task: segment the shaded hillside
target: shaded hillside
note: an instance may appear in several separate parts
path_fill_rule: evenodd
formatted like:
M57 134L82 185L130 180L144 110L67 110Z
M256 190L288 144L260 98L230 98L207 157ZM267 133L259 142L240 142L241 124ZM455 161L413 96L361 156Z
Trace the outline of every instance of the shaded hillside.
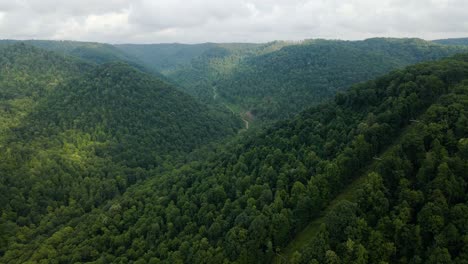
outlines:
M123 63L111 63L95 66L22 44L0 48L0 63L1 67L0 92L1 118L10 122L1 123L0 160L0 208L1 212L0 229L0 254L4 254L5 244L21 230L39 231L34 226L49 223L42 231L56 228L56 224L66 221L91 210L108 200L124 192L126 188L156 172L168 169L175 164L184 160L187 153L212 142L234 134L242 125L242 121L227 111L223 112L205 106L166 83ZM46 216L50 213L61 216L52 220Z
M114 61L122 61L131 62L136 59L121 51L115 47L109 44L98 43L90 42L68 41L39 40L26 40L22 41L14 40L1 40L0 43L4 43L9 44L21 42L32 46L66 55L77 57L87 61L99 64Z
M430 117L424 132L406 140L398 157L407 161L386 160L382 174L391 191L395 187L422 188L426 185L410 185L403 180L407 172L416 173L413 169L423 163L425 152L438 148L430 157L435 167L429 166L416 177L422 181L430 181L438 164L447 163L448 169L441 168L445 174L432 188L442 188L429 197L415 193L397 190L392 199L412 198L395 213L401 215L404 224L412 210L420 210L421 201L428 201L429 207L421 217L422 244L418 245L420 261L430 260L434 243L441 243L436 234L446 226L454 225L461 237L456 242L464 241L466 230L457 218L432 219L429 213L445 213L444 209L434 207L431 200L454 208L456 215L463 215L455 204L466 203L466 179L454 176L465 170L466 158L463 138L467 138L466 106L463 98L467 97L468 61L467 56L417 65L353 87L348 92L337 94L335 100L304 111L293 119L280 122L263 132L209 154L206 161L193 162L171 172L163 173L129 189L123 196L75 220L57 223L54 230L47 229L47 222L27 230L19 230L2 259L7 262L44 261L48 259L69 262L109 262L192 263L269 263L293 237L327 206L328 202L363 171L380 154L395 143L404 129L426 111ZM397 253L390 249L379 247L371 253L384 259L389 255L392 259L415 254L411 251ZM354 206L350 206L336 217L336 231L345 226L340 220L348 221L347 215L353 221ZM447 244L454 248L444 249L442 244L437 252L459 254L461 261L466 248L458 245ZM357 241L349 244L351 259L362 251ZM361 210L375 209L381 214L389 211L366 202ZM404 228L401 238L402 243L416 236ZM341 243L346 232L339 232L332 238ZM375 221L375 213L370 210L367 221ZM61 212L50 212L48 216L52 219ZM441 101L449 103L441 108L436 104ZM377 234L375 242L386 241ZM445 152L436 142L448 146ZM409 259L400 259L404 263L409 263Z
M375 159L372 167L361 176L360 182L346 199L342 198L335 202L326 215L313 222L311 227L313 236L308 237L307 243L303 243L301 248L290 255L278 257L279 262L292 263L428 263L432 264L449 263L465 263L468 256L467 240L468 234L467 225L468 221L467 190L468 152L468 81L454 88L450 94L443 96L422 115L390 150L380 157Z
M175 43L173 44L127 44L115 45L115 47L145 63L145 65L163 73L167 73L183 65L190 63L191 60L199 56L209 49L214 47L216 44L209 43L203 44L195 44L191 45L187 44L179 44Z
M217 81L230 76L232 72L236 70L240 63L247 58L275 51L290 44L286 42L277 41L264 44L245 44L241 43L225 44L216 44L211 47L198 56L194 58L188 63L177 68L172 71L167 73L168 77L176 82L186 92L194 96L202 101L212 103L217 101L214 91L217 87Z
M11 44L20 42L43 49L61 54L62 55L75 57L91 63L100 64L111 62L124 62L140 70L151 74L163 80L168 81L166 77L157 71L146 66L139 60L137 58L122 51L110 44L90 42L68 41L38 40L26 40L22 41L14 40L0 40L0 44Z
M336 92L346 89L353 84L371 79L388 72L417 62L442 58L466 50L466 48L444 46L416 39L371 39L363 41L343 41L309 40L300 44L272 43L273 49L268 49L269 45L239 54L232 54L222 50L216 53L206 54L192 61L191 67L182 68L179 72L169 75L190 93L205 100L212 98L215 90L219 95L218 100L235 107L241 112L248 112L263 120L274 120L291 117L302 110L332 97Z
M39 100L43 98L53 91L59 86L73 77L78 78L84 75L92 69L91 65L76 60L72 58L68 58L26 45L22 44L17 44L13 45L0 45L0 107L1 131L0 142L10 128L19 125L21 118L30 113Z
M50 136L70 129L82 131L98 137L97 141L115 141L116 145L109 149L109 155L121 154L120 160L125 161L128 165L146 167L160 154L176 154L181 151L186 152L204 144L213 139L220 138L228 134L233 134L240 125L227 110L220 113L198 103L190 97L180 92L168 84L138 71L123 63L110 63L95 68L92 73L81 79L76 79L66 84L44 100L29 118L23 130L33 132L34 136ZM138 156L144 160L138 162Z

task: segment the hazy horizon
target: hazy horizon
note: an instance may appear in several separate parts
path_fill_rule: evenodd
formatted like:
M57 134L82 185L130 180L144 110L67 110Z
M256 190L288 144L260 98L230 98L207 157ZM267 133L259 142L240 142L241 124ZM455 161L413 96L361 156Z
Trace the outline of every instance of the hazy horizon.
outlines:
M73 42L94 43L116 45L151 45L168 44L191 45L214 44L259 44L275 42L284 42L299 43L311 40L341 41L363 41L371 39L380 39L378 38L387 39L419 39L427 41L433 41L447 39L459 39L468 38L468 34L465 36L450 38L446 38L426 39L415 37L394 37L390 36L386 37L373 37L361 39L337 39L315 38L308 38L300 40L274 39L269 41L259 42L209 42L211 41L190 43L186 42L152 42L144 43L122 42L118 42L116 43L99 41L83 40L61 39L12 39L10 38L0 39L0 41L42 41Z

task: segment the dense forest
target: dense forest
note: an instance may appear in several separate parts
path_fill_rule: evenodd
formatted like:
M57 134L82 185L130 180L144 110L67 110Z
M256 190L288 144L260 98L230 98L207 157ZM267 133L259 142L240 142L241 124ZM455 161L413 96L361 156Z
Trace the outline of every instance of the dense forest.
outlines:
M215 48L217 44L212 43L198 44L179 44L176 43L172 44L124 44L116 45L116 47L124 52L133 56L141 61L146 65L162 73L167 74L181 67L190 63L194 59L200 56L209 49Z
M468 208L467 204L468 140L468 82L466 80L450 89L448 94L441 96L401 137L369 170L364 171L365 183L356 191L356 197L352 201L342 200L326 215L314 237L303 248L292 255L291 262L296 263L426 263L430 264L455 263L466 263L468 256Z
M55 229L60 221L67 221L100 205L104 202L124 192L126 188L149 176L151 171L163 171L184 160L187 153L237 132L242 124L240 119L228 111L203 105L169 84L122 62L115 62L98 65L19 43L0 47L1 126L0 149L0 201L1 219L0 254L4 253L10 237L23 230L29 229L35 232L40 223L47 223L45 230ZM45 216L52 212L64 212L55 222L49 222Z
M93 64L102 64L112 62L124 62L142 71L152 75L167 82L171 81L158 71L150 67L152 65L146 65L146 64L130 54L122 51L113 45L100 43L90 42L66 41L36 40L19 41L17 40L0 40L0 45L7 45L21 42L25 44L57 53L63 56L74 57Z
M239 52L233 52L224 46L209 50L193 60L189 67L183 67L167 76L177 81L189 93L205 101L216 99L227 105L236 112L246 113L260 120L276 120L291 117L310 106L332 98L337 91L343 90L355 83L369 80L387 72L418 62L442 58L468 49L464 47L454 47L441 45L417 39L370 39L363 41L344 41L310 40L299 43L274 42Z
M140 70L172 84L180 90L193 96L203 103L216 104L233 112L254 123L263 123L292 117L303 110L333 97L337 91L341 91L356 83L372 79L382 74L419 62L438 59L468 50L467 46L450 44L462 44L463 39L438 40L431 42L418 39L403 39L377 38L360 41L307 40L300 42L277 41L261 44L239 43L227 43L223 44L211 43L189 45L183 44L155 44L141 45L129 44L113 45L87 42L31 40L25 43L97 64L110 62L123 61ZM5 40L0 43L11 43L17 41Z
M203 79L213 73L203 71L202 82L216 87L224 101L253 111L256 97L259 104L255 114L265 118L287 117L326 98L334 98L264 129L251 130L212 148L196 148L236 132L241 123L229 111L204 106L167 84L122 63L111 63L98 66L74 61L72 67L80 67L81 76L64 80L32 101L36 102L28 111L13 118L2 141L0 196L2 215L0 225L0 262L11 263L161 263L269 263L286 259L294 263L464 263L467 252L466 188L468 120L468 56L461 55L435 62L427 62L392 72L375 80L357 84L345 92L347 86L414 62L447 56L461 50L414 40L377 40L359 42L307 41L298 45L271 43L249 49L242 45L207 50L202 55L219 62L214 78ZM363 177L366 181L357 191L357 199L340 201L326 216L318 233L290 257L283 251L307 225L317 217L345 187ZM6 48L8 54L22 49L61 61L56 55L22 45ZM295 91L303 95L296 108L285 106ZM268 87L277 108L261 103ZM26 71L21 68L5 81L19 80ZM283 107L284 115L273 114ZM26 99L37 95L26 93ZM8 72L10 65L1 69Z

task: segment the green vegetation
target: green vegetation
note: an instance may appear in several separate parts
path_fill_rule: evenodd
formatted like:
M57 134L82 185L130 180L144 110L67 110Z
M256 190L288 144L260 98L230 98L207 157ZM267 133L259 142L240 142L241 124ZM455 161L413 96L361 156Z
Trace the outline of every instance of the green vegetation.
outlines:
M88 72L92 70L92 66L74 59L62 56L21 44L14 45L4 45L0 46L0 115L1 123L0 130L1 132L0 137L2 142L9 129L19 125L21 118L30 113L39 100L45 97L62 83L67 81L72 76L79 78L83 76Z
M194 58L187 64L182 65L167 73L167 77L178 83L184 91L194 96L202 101L211 103L217 100L221 100L224 98L214 98L214 89L220 90L225 88L217 85L217 81L230 76L241 63L245 59L256 55L270 52L279 49L287 44L283 42L273 42L265 44L218 44L206 50L200 55Z
M148 67L142 62L135 57L124 52L112 45L108 44L89 42L67 41L36 40L16 41L18 40L0 40L0 45L8 45L16 43L23 43L57 53L63 56L71 56L93 64L102 64L112 62L124 62L136 68L141 71L149 73L160 79L161 79L167 82L169 81L166 77L157 71Z
M369 80L395 69L423 61L439 59L468 49L461 47L445 46L417 39L371 39L363 41L344 41L310 40L297 44L293 43L277 42L254 46L240 46L236 49L220 46L210 49L192 61L189 66L181 67L167 76L176 81L187 92L206 102L213 101L213 91L215 87L219 95L216 100L233 105L237 105L243 113L248 112L260 120L275 120L293 117L297 113L309 107L331 98L339 91L343 91L356 83Z
M189 64L193 59L201 55L209 49L214 48L217 44L210 43L189 45L187 44L175 44L128 44L114 45L119 49L128 54L138 59L151 68L162 73L166 74L176 69L181 66Z
M1 125L0 152L0 216L0 255L4 254L8 245L15 240L38 238L56 230L60 225L100 206L105 202L125 192L126 188L158 172L171 169L174 165L185 160L187 153L237 132L243 122L227 110L223 111L202 105L168 84L123 63L110 63L97 66L23 44L5 45L0 48Z
M255 130L212 150L204 149L170 164L164 159L158 160L162 152L185 151L200 134L213 132L215 139L234 132L239 122L225 117L211 123L212 129L204 126L214 114L163 84L122 64L102 65L80 81L71 81L39 103L35 112L27 115L6 143L0 173L12 176L2 177L0 202L3 206L0 230L8 230L1 238L4 245L0 262L12 263L37 262L69 263L82 262L107 263L270 263L300 231L320 215L324 208L377 159L383 159L369 177L355 203L343 201L327 214L323 227L304 249L293 254L291 262L340 261L344 263L376 263L380 261L408 263L463 263L466 246L466 183L467 159L465 142L467 137L468 56L459 56L437 62L424 63L393 72L375 80L353 86L349 91L340 93L332 100L309 109L290 119L279 122L264 130ZM177 110L175 124L189 127L183 137L160 143L161 136L176 136L179 130L159 130L166 113ZM148 167L148 159L163 162L161 167ZM419 122L415 130L402 134L413 121ZM284 52L304 48L291 46L277 51ZM437 57L429 46L427 53ZM157 100L167 92L166 100ZM267 59L276 52L266 52Z
M33 46L65 55L77 57L89 62L100 64L108 62L117 61L133 62L134 58L121 51L115 47L109 44L96 43L90 42L64 41L38 40L28 40L24 41L10 40L2 40L0 43L5 44L24 43Z
M433 42L440 44L447 45L460 45L458 46L468 45L468 38L453 38L449 39L445 39L435 40Z
M468 234L466 226L468 209L466 193L467 189L468 153L467 129L468 101L468 82L464 81L448 94L441 97L437 103L432 105L392 149L382 156L365 178L365 182L360 187L353 190L355 197L351 202L343 199L329 210L328 214L314 223L314 236L309 237L309 243L289 258L298 263L465 263L468 256L467 240Z

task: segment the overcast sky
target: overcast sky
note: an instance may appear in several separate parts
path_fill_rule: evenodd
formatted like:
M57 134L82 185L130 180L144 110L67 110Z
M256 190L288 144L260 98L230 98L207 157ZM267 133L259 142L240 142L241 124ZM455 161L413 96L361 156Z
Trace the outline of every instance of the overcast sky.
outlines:
M349 39L362 39L372 37L417 37L428 39L455 37L468 37L468 0L231 0L67 0L0 0L0 38L23 39L58 39L120 43L151 43L174 42L190 43L211 42L264 42L274 40L298 40L310 38Z

